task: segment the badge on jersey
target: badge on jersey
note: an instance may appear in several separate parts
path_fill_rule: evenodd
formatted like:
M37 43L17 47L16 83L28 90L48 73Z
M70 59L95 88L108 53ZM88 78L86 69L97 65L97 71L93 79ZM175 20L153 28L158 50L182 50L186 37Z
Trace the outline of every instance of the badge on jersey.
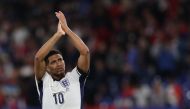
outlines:
M66 78L60 81L60 82L63 87L66 88L66 92L69 88L70 83L69 80Z

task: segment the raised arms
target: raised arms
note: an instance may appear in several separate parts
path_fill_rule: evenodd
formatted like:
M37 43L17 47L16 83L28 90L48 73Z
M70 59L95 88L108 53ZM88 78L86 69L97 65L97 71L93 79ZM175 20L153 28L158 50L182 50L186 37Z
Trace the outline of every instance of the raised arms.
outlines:
M67 25L66 19L64 15L61 11L57 12L56 11L56 15L59 20L60 20L62 28L68 36L71 42L78 51L79 51L80 55L78 59L78 61L77 65L83 72L87 73L89 69L90 65L90 53L88 48L80 38L81 37L79 37L71 30L70 29Z
M40 81L45 73L46 68L45 70L45 64L44 59L45 57L48 53L53 47L61 37L63 35L65 35L65 32L62 30L60 22L58 24L57 31L42 47L38 50L35 56L34 63L34 71L37 79Z

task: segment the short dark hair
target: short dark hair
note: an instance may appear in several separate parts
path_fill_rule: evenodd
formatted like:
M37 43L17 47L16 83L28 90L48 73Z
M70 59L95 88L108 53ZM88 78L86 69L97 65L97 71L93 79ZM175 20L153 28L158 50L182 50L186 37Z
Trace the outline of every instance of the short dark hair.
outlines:
M61 54L61 52L57 50L53 49L54 50L50 50L48 54L45 56L44 60L46 65L47 65L49 61L48 58L53 55L57 54Z

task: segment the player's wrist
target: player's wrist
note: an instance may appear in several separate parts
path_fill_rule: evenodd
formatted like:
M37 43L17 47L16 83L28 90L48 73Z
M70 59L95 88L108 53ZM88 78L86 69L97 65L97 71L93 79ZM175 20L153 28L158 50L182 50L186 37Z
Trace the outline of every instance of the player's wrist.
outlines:
M70 29L66 24L66 26L62 26L62 28L65 32L66 33L67 33L71 30Z
M61 37L63 34L60 32L56 32L55 35L59 37Z
M68 37L70 33L71 35L72 30L68 27L64 30L67 35L68 33Z

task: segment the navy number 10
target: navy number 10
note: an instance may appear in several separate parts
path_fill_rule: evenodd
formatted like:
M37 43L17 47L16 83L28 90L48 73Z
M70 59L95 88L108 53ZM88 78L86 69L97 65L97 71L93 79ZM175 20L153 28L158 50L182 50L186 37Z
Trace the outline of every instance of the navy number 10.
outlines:
M55 104L59 104L57 103L62 104L64 103L64 97L63 93L59 92L58 93L54 93L53 95L55 102Z

